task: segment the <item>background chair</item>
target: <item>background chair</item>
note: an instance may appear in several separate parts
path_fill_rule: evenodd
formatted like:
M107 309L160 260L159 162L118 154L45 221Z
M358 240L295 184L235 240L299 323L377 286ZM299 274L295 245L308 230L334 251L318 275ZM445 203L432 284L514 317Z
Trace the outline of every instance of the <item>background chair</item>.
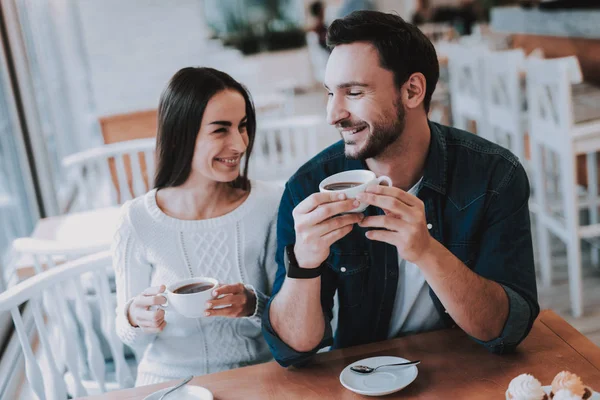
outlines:
M70 394L85 391L90 394L133 386L134 382L132 371L136 365L133 352L122 344L116 335L114 316L116 305L114 275L110 259L104 266L104 270L95 275L87 275L81 278L83 304L75 293L67 291L60 299L45 296L44 301L49 317L47 326L48 340L57 351L55 358L58 366L67 371L65 377ZM28 238L20 238L13 241L13 250L26 258L33 267L35 276L55 268L66 262L94 253L107 250L104 245L80 246L52 241ZM94 351L96 347L100 350L105 371L104 390L97 381L91 379L93 371L83 357L90 346L89 341L92 336L97 337L98 343L93 345ZM87 319L91 325L93 336L87 333ZM75 348L75 352L71 354L65 346ZM87 312L84 319L80 313ZM60 308L55 308L56 303L60 303ZM60 337L67 337L66 341Z
M284 182L296 172L298 168L319 152L324 147L319 143L326 125L321 116L301 116L272 120L258 125L249 168L250 178L257 179Z
M524 165L526 163L525 144L526 119L524 119L524 95L521 84L521 77L524 71L525 54L521 49L496 52L485 52L483 59L483 88L482 92L485 104L483 108L486 114L487 128L490 132L486 135L494 142L512 151Z
M488 139L489 131L487 127L486 112L484 107L483 58L488 50L482 46L472 45L446 44L444 48L448 56L449 86L451 105L452 125L458 128L470 131ZM475 122L476 130L471 126L469 122Z
M85 358L92 375L101 392L107 391L104 359L101 352L98 338L92 326L90 310L85 300L85 294L81 279L86 274L92 274L97 292L102 299L107 299L109 295L106 273L106 265L111 263L111 255L108 251L84 257L44 271L0 293L0 311L10 311L25 358L27 379L34 393L41 399L66 399L67 395L74 396L84 396L90 393L83 386L78 363L79 355L77 346L72 346L76 341L76 333L63 317L67 314L66 294L71 294L75 297L77 315L83 326L86 348ZM26 307L31 307L41 347L42 362L34 353L29 339L29 335L24 326L21 312L19 307L27 302ZM43 313L44 309L48 312L49 323L55 324L59 327L63 344L60 348L65 354L58 354L58 349L51 341ZM62 366L55 361L60 358L64 359L67 369L73 378L74 388L71 392L63 379ZM106 302L102 302L101 312L105 320L114 319L114 308L109 309ZM125 368L118 372L129 376L128 384L122 383L123 388L133 381ZM118 345L114 345L115 359L119 357Z
M600 119L577 124L574 117L571 87L573 57L566 57L552 60L531 59L526 62L529 133L531 140L532 166L537 207L536 214L536 228L540 267L547 283L551 281L552 266L551 261L550 233L554 234L566 245L571 306L573 315L577 317L583 314L581 247L581 239L590 239L600 236L600 225L597 218L598 200L597 169L595 154L600 150ZM588 154L588 172L587 205L580 202L576 170L576 158L578 154ZM580 226L580 208L589 208L590 225ZM552 164L556 164L556 169L559 173L558 182L549 179L545 172L552 168Z
M121 204L128 200L146 193L152 187L155 163L154 154L156 139L150 138L115 143L94 148L71 155L62 160L62 164L67 172L67 176L75 181L77 192L77 203L75 209L86 210L108 206Z

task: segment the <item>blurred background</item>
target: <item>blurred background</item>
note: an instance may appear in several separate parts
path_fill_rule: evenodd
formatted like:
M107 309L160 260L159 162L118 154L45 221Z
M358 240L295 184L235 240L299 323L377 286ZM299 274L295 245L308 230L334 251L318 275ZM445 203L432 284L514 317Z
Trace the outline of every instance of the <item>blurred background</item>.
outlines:
M333 20L360 8L393 12L418 25L436 46L441 72L430 114L430 120L459 127L510 148L524 163L532 186L531 207L541 306L556 310L596 343L600 343L600 253L598 209L598 158L600 137L600 5L595 0L478 0L176 0L0 0L0 291L67 259L67 254L84 254L108 248L112 239L119 205L151 188L157 101L161 91L175 71L185 66L210 66L227 72L250 88L258 114L257 140L250 173L253 178L285 182L299 166L340 137L325 121L326 92L321 85L329 52L324 45L324 31ZM0 313L0 398L23 395L21 353L9 311ZM22 311L25 331L34 332L32 318L24 307ZM95 314L96 292L85 289L91 312ZM82 330L75 313L75 330Z

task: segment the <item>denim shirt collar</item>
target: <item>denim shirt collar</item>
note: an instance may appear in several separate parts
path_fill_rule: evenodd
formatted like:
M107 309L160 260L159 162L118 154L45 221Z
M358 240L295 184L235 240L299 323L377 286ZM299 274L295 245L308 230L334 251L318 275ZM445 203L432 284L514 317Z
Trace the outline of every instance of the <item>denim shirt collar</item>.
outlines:
M428 187L442 195L446 195L447 171L447 153L446 140L444 135L437 124L428 121L431 134L430 146L424 171L422 186ZM364 160L350 159L346 158L346 170L363 169L369 169Z
M428 187L443 195L446 195L447 173L447 164L448 166L446 139L440 128L437 124L428 121L431 135L430 145L424 172L422 186Z

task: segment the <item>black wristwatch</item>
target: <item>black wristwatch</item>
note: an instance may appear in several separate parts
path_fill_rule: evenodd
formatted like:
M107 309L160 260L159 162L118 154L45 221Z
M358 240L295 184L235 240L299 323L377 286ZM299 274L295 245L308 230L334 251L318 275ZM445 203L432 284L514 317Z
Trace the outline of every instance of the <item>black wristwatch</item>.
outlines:
M307 268L301 268L298 264L294 251L294 244L290 244L285 247L284 256L284 261L287 267L287 275L289 278L302 279L310 279L318 277L322 274L323 264L316 268L311 269Z

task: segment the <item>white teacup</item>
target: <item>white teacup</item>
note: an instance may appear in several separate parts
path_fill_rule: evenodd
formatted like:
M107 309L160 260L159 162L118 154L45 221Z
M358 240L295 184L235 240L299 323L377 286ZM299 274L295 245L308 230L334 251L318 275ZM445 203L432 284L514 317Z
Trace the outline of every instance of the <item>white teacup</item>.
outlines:
M350 170L332 175L322 181L319 185L320 192L327 192L344 193L348 199L355 198L359 193L364 192L369 186L376 185L386 182L387 186L392 186L392 182L390 178L385 176L376 177L375 173L369 170ZM369 205L361 202L361 204L356 208L348 212L355 213L363 212Z
M166 310L171 309L185 317L192 318L197 318L205 316L206 306L206 302L213 298L212 292L219 285L216 279L205 277L198 277L179 281L168 286L164 293L159 294L167 299L167 303L160 307ZM203 290L190 293L190 291L203 289Z

